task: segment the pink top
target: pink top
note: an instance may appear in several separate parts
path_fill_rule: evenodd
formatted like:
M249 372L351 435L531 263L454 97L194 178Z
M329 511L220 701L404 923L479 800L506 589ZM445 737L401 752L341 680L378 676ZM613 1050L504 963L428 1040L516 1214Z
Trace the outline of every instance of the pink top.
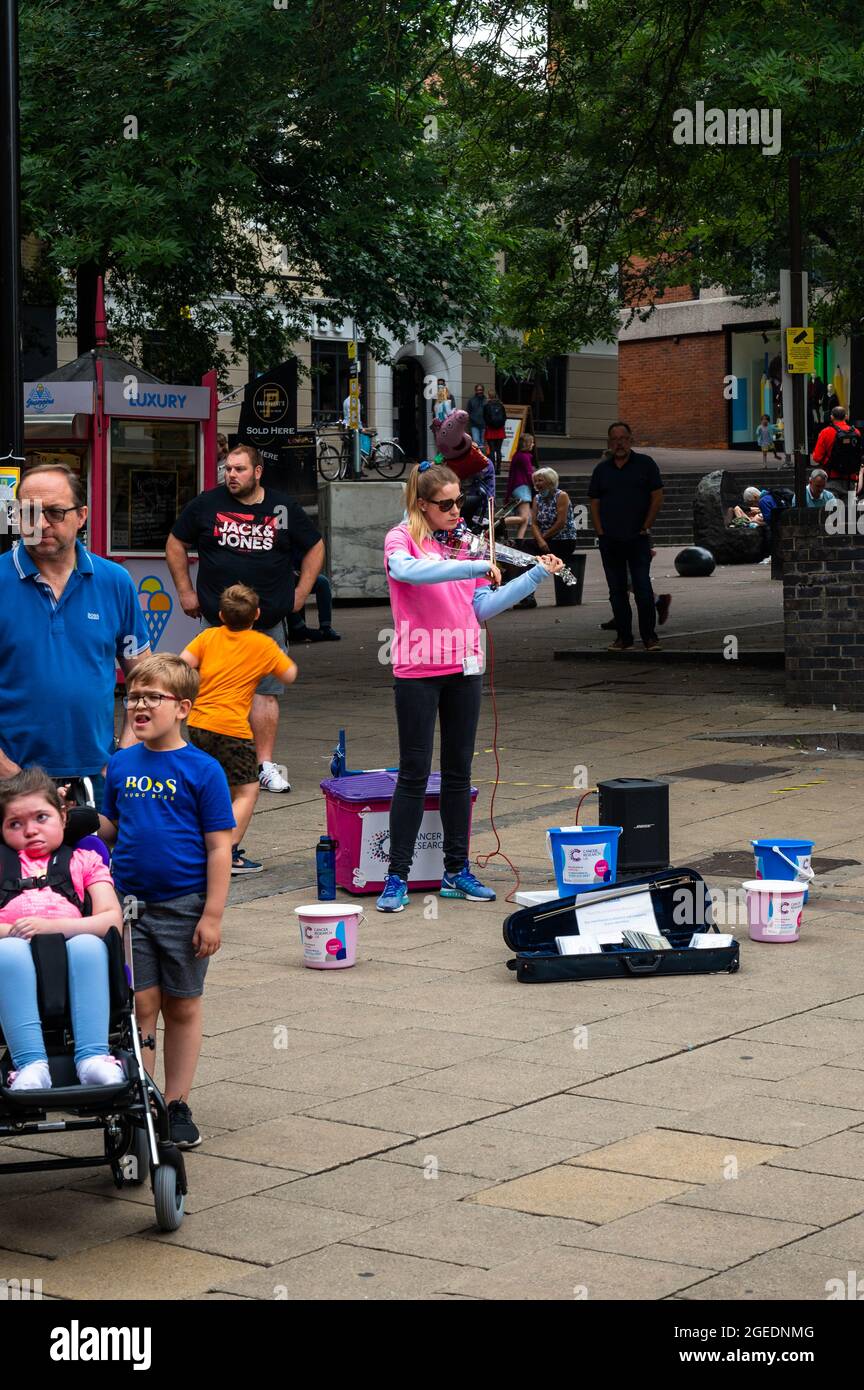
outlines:
M391 659L395 676L402 678L416 678L461 673L466 655L482 659L481 630L473 608L473 597L476 589L489 586L485 576L436 583L411 584L393 579L388 573L388 583L395 630ZM421 549L411 536L406 523L391 528L386 537L384 547L385 563L394 552L405 551L411 556L428 560L439 557L443 560L451 558L444 547L430 537Z
M82 915L75 905L51 888L27 889L6 904L0 911L0 923L14 923L27 916L50 918L78 917ZM70 862L70 876L78 896L83 899L85 890L95 883L104 882L113 883L110 871L96 851L78 849L73 852ZM22 879L43 874L47 869L49 856L31 858L23 852L19 852Z
M513 458L509 470L505 501L510 497L518 486L532 486L532 479L534 471L534 465L532 457L527 451L520 450Z

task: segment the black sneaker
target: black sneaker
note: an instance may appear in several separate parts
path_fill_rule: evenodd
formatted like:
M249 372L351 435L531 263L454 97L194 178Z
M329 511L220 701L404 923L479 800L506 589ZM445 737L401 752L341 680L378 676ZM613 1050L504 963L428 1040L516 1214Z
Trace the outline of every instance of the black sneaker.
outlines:
M336 632L330 625L324 625L319 628L320 637L319 640L333 641L337 641L341 640L341 635Z
M171 1138L175 1145L181 1149L191 1149L201 1144L202 1140L198 1129L192 1119L190 1107L184 1102L177 1100L168 1103L168 1110Z
M617 627L616 621L612 619L599 625L601 630L606 631L614 631Z

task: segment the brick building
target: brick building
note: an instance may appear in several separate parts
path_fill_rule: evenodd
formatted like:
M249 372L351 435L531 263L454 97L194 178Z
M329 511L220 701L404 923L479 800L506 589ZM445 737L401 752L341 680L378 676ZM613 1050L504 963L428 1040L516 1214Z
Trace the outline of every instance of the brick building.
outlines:
M782 417L782 404L772 382L780 379L781 344L778 306L745 307L717 286L697 291L688 286L677 286L657 297L650 317L623 327L619 336L619 414L632 425L640 444L693 449L755 449L755 431L763 412L776 424ZM817 374L824 385L836 388L839 403L850 406L852 354L849 340L817 338Z

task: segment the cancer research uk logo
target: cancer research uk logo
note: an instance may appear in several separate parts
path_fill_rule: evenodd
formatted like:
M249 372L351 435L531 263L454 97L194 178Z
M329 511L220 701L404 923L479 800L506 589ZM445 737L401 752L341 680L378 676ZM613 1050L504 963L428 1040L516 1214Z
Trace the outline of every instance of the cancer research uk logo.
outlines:
M218 545L235 550L258 551L269 551L274 548L278 526L278 517L274 515L257 519L251 514L239 512L226 512L218 511L216 515L213 534Z
M41 415L54 404L55 398L47 384L42 382L36 383L26 399L25 408Z

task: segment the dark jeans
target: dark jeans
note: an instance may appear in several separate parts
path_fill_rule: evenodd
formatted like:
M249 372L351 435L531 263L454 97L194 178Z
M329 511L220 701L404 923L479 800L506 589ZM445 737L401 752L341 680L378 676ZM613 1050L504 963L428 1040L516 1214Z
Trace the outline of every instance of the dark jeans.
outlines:
M490 452L490 457L494 465L496 473L499 471L502 463L502 449L505 441L502 439L486 439Z
M319 627L327 627L331 625L332 615L332 590L328 577L322 573L317 577L311 592L315 595ZM302 611L288 615L289 632L305 625L304 613Z
M609 595L619 639L629 643L633 640L632 615L628 592L628 570L636 604L640 635L644 643L656 641L656 616L654 596L650 577L651 545L649 537L644 535L626 539L613 538L604 535L599 538L600 554L609 589Z
M427 782L431 768L436 717L440 718L441 742L440 758L441 770L440 810L443 832L444 861L446 872L459 872L468 859L471 804L471 770L482 692L482 676L457 673L441 677L395 678L395 696L399 743L399 772L390 812L390 873L407 880L424 809Z

